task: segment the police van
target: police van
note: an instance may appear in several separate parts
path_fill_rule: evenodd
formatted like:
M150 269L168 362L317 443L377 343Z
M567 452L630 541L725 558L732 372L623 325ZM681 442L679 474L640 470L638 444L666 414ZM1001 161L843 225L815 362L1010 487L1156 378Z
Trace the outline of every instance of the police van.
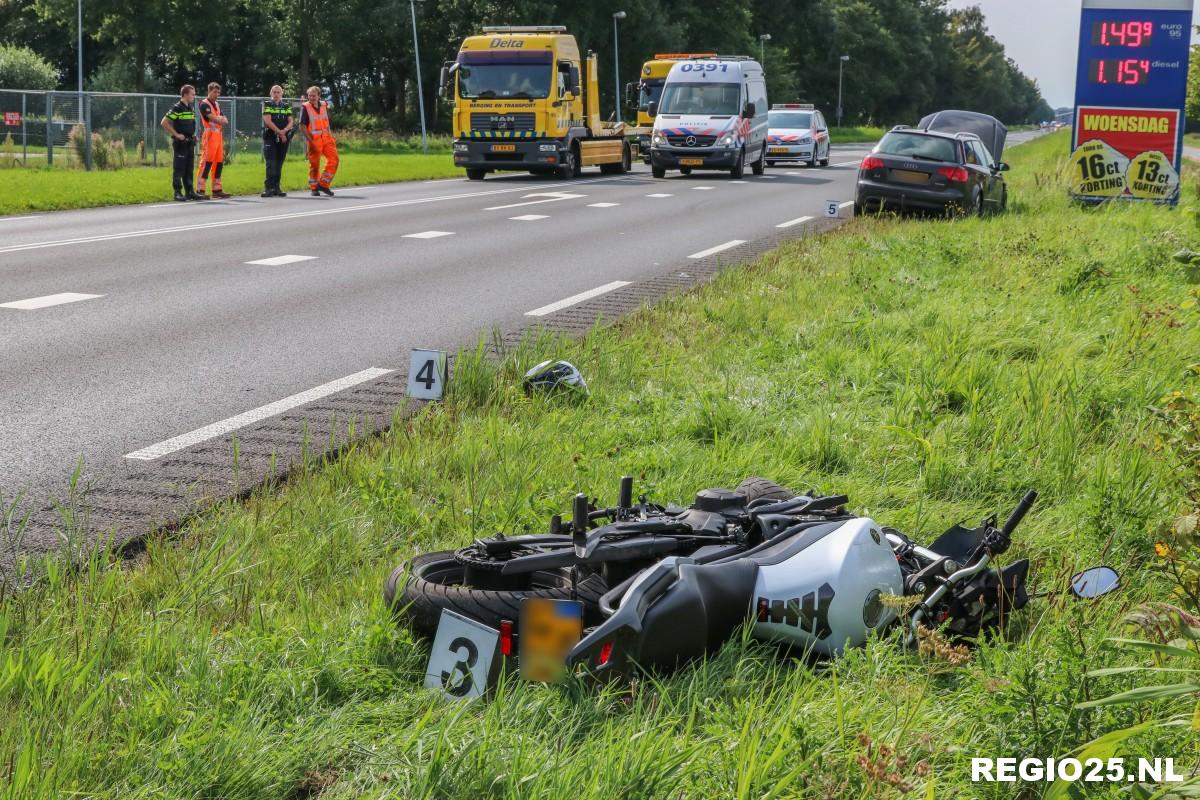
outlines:
M728 169L734 178L741 178L748 164L756 175L764 174L768 127L768 104L764 71L759 63L746 56L720 56L688 59L674 65L668 74L658 101L650 103L649 112L654 119L650 150L652 172L655 178L664 178L668 169L677 169L686 175L694 169Z

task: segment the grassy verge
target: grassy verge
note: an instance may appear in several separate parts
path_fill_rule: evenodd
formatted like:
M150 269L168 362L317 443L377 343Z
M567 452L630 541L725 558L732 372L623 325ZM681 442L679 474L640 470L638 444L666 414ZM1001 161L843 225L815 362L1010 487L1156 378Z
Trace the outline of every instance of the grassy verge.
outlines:
M830 131L831 142L835 144L854 143L873 143L883 136L886 131L884 128L872 127L832 127Z
M0 195L0 214L90 207L130 203L158 202L171 199L171 170L168 157L160 153L160 167L135 167L112 171L87 171L41 167L6 169L0 175L4 190ZM352 151L343 154L335 186L345 186L460 176L462 169L455 168L449 154L392 154ZM249 157L227 165L223 174L224 189L234 195L262 192L264 167L260 159ZM282 185L285 191L300 191L307 188L308 161L290 157L284 168Z
M1128 205L1090 211L1070 206L1055 177L1068 148L1065 133L1013 149L1012 212L998 219L955 221L860 220L838 234L796 242L686 298L678 298L580 342L534 342L497 368L466 354L458 361L450 400L329 466L316 466L282 490L216 509L174 541L154 542L132 567L95 558L75 577L53 568L36 589L0 601L0 797L513 798L1012 797L1013 784L968 784L971 756L1058 756L1101 733L1196 700L1081 711L1075 704L1127 685L1122 677L1086 678L1086 670L1142 660L1104 645L1129 607L1169 591L1154 565L1157 528L1177 510L1181 480L1153 409L1169 392L1196 390L1197 314L1186 278L1169 255L1198 238L1186 212ZM791 485L849 492L856 510L929 539L953 521L1007 509L1027 486L1043 492L1008 558L1032 558L1032 587L1057 592L1074 569L1102 561L1125 572L1123 592L1091 605L1043 595L1019 617L1008 641L983 645L962 666L911 655L890 638L815 668L736 641L706 664L628 688L505 686L488 702L448 706L419 689L428 648L387 620L379 589L392 566L418 550L462 545L483 532L538 530L580 490L609 495L624 472L656 499L686 501L694 490L760 473ZM594 396L580 407L526 399L515 386L524 366L550 355L573 359L588 377ZM1194 734L1183 728L1133 738L1130 752L1195 763Z

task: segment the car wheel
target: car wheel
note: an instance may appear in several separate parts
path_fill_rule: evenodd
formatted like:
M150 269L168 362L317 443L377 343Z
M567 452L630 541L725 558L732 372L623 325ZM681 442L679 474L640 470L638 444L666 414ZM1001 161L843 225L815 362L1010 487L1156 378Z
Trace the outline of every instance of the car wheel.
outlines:
M744 177L745 167L745 150L743 149L739 154L737 162L730 172L732 179L740 179Z
M769 167L774 167L777 162L773 161L766 161L766 166Z
M1008 195L1007 188L1005 185L1003 188L1000 209L1001 212L1006 212L1008 204Z
M685 176L690 175L692 171L692 167L680 167L680 173Z
M759 155L755 162L752 163L751 168L754 175L763 175L765 172L765 161L766 147L765 143L760 150Z
M483 181L487 170L481 168L466 168L466 176L468 180L475 181Z
M985 213L985 206L983 192L979 191L975 196L974 209L975 216L982 218Z
M663 179L666 175L666 171L665 167L661 167L656 165L652 165L651 173L654 178L659 179Z

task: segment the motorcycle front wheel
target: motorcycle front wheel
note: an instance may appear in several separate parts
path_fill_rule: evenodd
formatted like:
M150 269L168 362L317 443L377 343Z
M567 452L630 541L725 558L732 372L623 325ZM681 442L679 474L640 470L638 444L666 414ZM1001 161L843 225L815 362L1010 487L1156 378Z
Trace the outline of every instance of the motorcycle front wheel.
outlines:
M519 623L521 602L530 597L563 600L575 599L583 603L585 625L598 624L602 618L599 611L599 599L609 588L604 580L595 573L580 574L573 598L570 569L543 570L530 575L530 588L497 590L474 588L464 583L466 567L455 558L455 551L440 551L417 556L393 571L385 583L384 598L386 606L420 633L431 636L436 632L443 609L450 610L497 629L502 619Z

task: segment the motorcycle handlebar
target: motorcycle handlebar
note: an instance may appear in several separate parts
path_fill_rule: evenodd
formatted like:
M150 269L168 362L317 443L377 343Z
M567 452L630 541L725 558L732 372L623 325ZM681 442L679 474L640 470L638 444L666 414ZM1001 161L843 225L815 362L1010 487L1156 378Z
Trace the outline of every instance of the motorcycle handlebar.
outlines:
M1011 513L1000 532L1006 537L1010 536L1013 531L1028 512L1038 497L1038 493L1034 490L1029 490Z

